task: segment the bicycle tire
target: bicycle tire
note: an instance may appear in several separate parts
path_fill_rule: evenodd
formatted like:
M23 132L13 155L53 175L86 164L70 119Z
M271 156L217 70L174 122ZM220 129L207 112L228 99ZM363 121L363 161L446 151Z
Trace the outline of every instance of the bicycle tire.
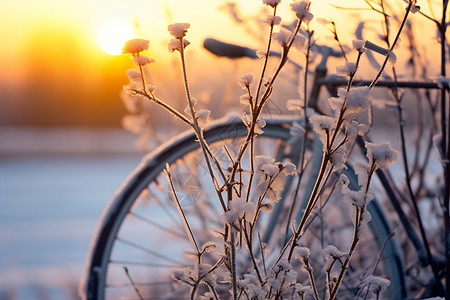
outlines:
M192 131L181 135L166 143L144 158L140 164L122 185L116 193L104 212L97 230L92 241L86 267L86 278L81 288L84 292L87 299L111 299L110 294L106 296L105 291L112 284L107 282L108 273L112 262L111 255L117 243L122 242L118 236L120 230L131 208L135 206L139 198L148 187L165 169L166 163L171 164L179 160L188 154L198 150L199 146ZM389 298L396 299L406 298L402 262L395 242L390 238L386 243L383 255L384 272L391 281L391 285L388 290ZM205 139L211 144L247 135L247 129L241 121L232 116L218 121L210 125L204 133ZM390 231L388 223L376 201L372 201L368 208L372 216L372 220L368 225L380 250ZM293 121L290 119L280 118L278 119L267 119L262 137L286 142L290 137L289 128ZM349 167L347 174L353 184L358 181ZM131 284L121 284L121 288L126 288L133 294ZM122 263L129 266L131 261ZM138 246L132 244L131 248Z

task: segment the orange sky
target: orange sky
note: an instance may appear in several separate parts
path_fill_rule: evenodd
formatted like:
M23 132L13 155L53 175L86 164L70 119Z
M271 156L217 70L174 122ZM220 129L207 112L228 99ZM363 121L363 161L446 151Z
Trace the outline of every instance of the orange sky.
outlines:
M23 68L22 54L30 37L45 29L48 33L48 40L59 34L52 35L51 31L71 34L84 50L87 62L91 56L102 55L97 42L97 33L102 24L111 19L120 18L140 26L136 30L136 35L150 39L160 46L158 51L165 50L162 46L162 40L169 38L166 29L169 22L188 22L192 23L189 35L193 39L198 38L200 45L202 37L211 35L232 41L239 33L239 40L245 40L242 28L236 29L224 9L219 9L225 1L219 0L197 0L193 1L179 0L46 0L39 1L26 0L3 1L0 13L0 34L4 42L0 50L0 63L2 67L1 75L3 80L15 77ZM363 18L332 8L329 3L350 7L354 6L365 7L364 1L344 0L322 0L312 2L312 9L316 18L327 18L331 15L337 24L342 36L347 36L353 30L348 21L359 21ZM261 0L238 1L244 16L256 13L262 7ZM378 20L380 16L372 12L365 15L364 19ZM322 40L326 37L326 30L316 27ZM288 9L288 1L284 1L284 6L280 13L285 16ZM159 54L167 55L165 52Z
M7 0L2 2L0 13L0 35L3 41L0 47L0 89L15 87L22 93L25 85L41 87L43 96L59 98L63 97L55 90L74 89L83 99L93 94L98 95L89 99L87 103L98 102L97 112L112 95L118 95L122 85L126 83L125 70L132 66L127 57L108 55L99 48L97 35L100 27L107 21L117 18L130 22L134 27L136 37L150 39L150 54L157 62L152 68L160 82L169 82L161 91L174 83L178 71L174 66L174 55L167 52L167 43L170 37L167 31L167 25L174 22L188 22L192 24L187 37L191 44L189 50L191 74L212 73L204 67L210 67L214 58L208 53L195 51L200 49L205 37L214 37L225 41L262 48L259 37L258 28L254 26L236 25L225 8L223 0L83 0ZM364 1L346 0L312 0L311 9L315 16L315 20L311 25L315 30L318 43L336 45L331 39L327 27L315 21L333 16L343 43L350 44L356 24L361 20L367 21L367 26L374 28L379 26L381 19L378 13L357 11L347 12L331 7L329 3L350 7L365 7ZM264 17L262 0L237 1L243 19ZM0 94L0 102L8 102L9 107L19 110L30 100L17 100L16 91L12 90L10 99L5 93ZM235 69L235 65L225 60L219 60L216 76L226 76ZM433 45L434 29L425 32L424 26L417 26L416 30L421 30L420 39L427 46ZM289 1L283 0L279 13L287 23L294 18L289 10ZM400 11L405 5L399 0L394 4ZM101 101L99 89L109 96ZM205 78L212 79L207 74Z
M136 34L152 40L158 40L168 37L166 29L168 22L191 22L190 38L208 35L214 35L231 41L238 31L242 34L242 29L232 29L232 23L228 15L222 10L218 14L218 7L223 6L223 0L197 0L193 1L179 0L46 0L39 1L27 0L7 0L0 3L0 34L3 40L0 50L0 61L3 71L1 76L3 80L20 71L22 67L21 57L23 48L27 46L27 39L41 28L50 31L67 30L78 37L76 38L90 55L98 55L97 34L98 30L103 23L114 18L123 18L131 23L137 22L140 28L136 30ZM312 2L312 10L317 18L327 18L332 15L344 37L350 32L349 20L357 21L362 18L331 8L328 3L349 7L354 6L365 7L363 1L345 0L322 0ZM261 0L246 0L238 2L244 16L257 11L262 7ZM370 13L363 18L379 19L378 14ZM283 1L284 7L280 14L285 14L288 9L288 1Z
M23 67L22 54L27 50L29 40L34 35L42 35L42 31L47 31L48 39L42 41L41 48L53 38L57 39L58 35L67 34L71 35L83 49L88 61L90 56L102 55L99 50L97 42L97 33L102 24L111 19L120 18L140 26L136 30L136 35L154 40L159 47L160 40L168 37L166 29L169 22L188 22L192 23L189 35L193 39L213 35L231 41L236 39L232 38L242 32L242 28L235 29L225 9L220 9L224 1L218 0L198 0L194 1L178 0L84 0L45 0L41 1L25 0L3 1L0 13L0 34L4 42L0 50L0 63L2 67L2 80L13 78L20 73ZM238 1L244 16L257 12L262 6L260 0ZM324 16L328 8L327 1L320 1L320 7L315 7L317 17ZM240 40L245 39L245 34L240 34ZM351 2L339 0L340 3Z

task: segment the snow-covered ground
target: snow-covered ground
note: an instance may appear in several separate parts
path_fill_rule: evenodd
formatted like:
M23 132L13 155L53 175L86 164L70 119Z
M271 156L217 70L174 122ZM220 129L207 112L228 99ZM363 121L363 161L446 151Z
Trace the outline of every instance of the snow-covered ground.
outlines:
M84 264L91 238L103 209L115 191L126 177L137 165L143 155L134 151L133 144L135 137L120 130L47 130L19 129L0 129L0 299L73 299L74 289L83 273Z
M91 239L104 208L116 190L145 154L136 151L133 144L138 138L120 129L111 130L63 129L48 129L44 130L30 129L0 128L0 300L13 299L63 300L75 298L77 285L83 274L85 261ZM374 140L378 142L385 139L398 142L392 145L399 150L397 132L390 130L383 130L374 135ZM434 157L432 165L432 175L439 171L439 164ZM401 166L394 167L394 174L402 178Z

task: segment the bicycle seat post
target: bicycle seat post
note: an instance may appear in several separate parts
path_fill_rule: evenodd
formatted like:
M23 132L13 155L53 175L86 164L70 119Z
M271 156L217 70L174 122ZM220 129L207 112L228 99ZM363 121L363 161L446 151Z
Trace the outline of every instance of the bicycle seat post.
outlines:
M322 45L317 45L313 45L319 53L320 53L322 57L320 63L316 66L315 70L314 79L308 102L308 107L311 107L317 111L322 112L318 105L320 90L323 84L323 80L327 75L327 61L330 56L337 57L342 57L342 52L337 51L330 47ZM334 95L333 91L333 87L327 86L328 91L329 90L330 94ZM334 90L336 89L334 86Z

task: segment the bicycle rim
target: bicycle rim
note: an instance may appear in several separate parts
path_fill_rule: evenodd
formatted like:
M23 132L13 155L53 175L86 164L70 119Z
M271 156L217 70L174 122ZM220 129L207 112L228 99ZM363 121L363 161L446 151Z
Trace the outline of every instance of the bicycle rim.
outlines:
M145 159L120 189L105 212L91 251L88 268L87 299L138 299L140 293L144 299L184 299L189 297L189 286L174 280L170 270L186 266L189 260L183 255L183 250L192 248L183 227L163 170L169 163L178 198L199 244L212 240L211 228L221 229L223 222L220 205L214 192L199 146L193 134L185 134L166 146L160 148ZM309 246L315 254L328 244L335 244L345 251L351 228L351 216L346 208L339 203L339 197L329 197L323 209L317 211L305 235L300 242L303 246ZM373 269L377 256L389 232L389 228L380 208L374 203L369 208L373 218L369 234L360 247L364 255L356 254L351 267L358 266L359 272L350 270L344 285L346 289L340 294L342 299L355 297L358 293L358 282L364 274ZM240 145L239 138L246 135L247 130L240 121L226 120L212 125L204 134L218 158L225 164L229 164L228 151L232 155ZM288 216L290 211L292 191L287 191L279 205L276 226L268 213L262 215L259 227L260 237L271 233L265 242L272 254L278 252L285 239ZM285 153L286 141L290 138L289 129L290 123L285 120L268 120L262 136L258 138L255 149L261 154L280 157L284 161L290 160ZM388 241L376 272L389 278L392 283L389 293L389 298L401 298L403 281L401 266L394 242ZM301 191L305 193L314 177L314 171L312 165L305 170ZM238 261L241 271L248 269L248 257L239 257ZM266 255L267 265L275 260L276 255ZM227 285L218 287L224 289L222 299L227 297ZM318 267L316 271L319 282L324 280ZM293 178L289 188L294 189L297 179ZM355 174L348 173L349 178L355 183ZM301 209L301 204L296 204L294 214ZM313 148L309 148L307 157L312 157ZM209 259L212 263L219 258L211 255ZM307 283L307 278L300 274L299 279ZM320 254L316 258L320 267ZM198 293L204 292L208 287L204 287ZM300 196L299 203L306 200Z

